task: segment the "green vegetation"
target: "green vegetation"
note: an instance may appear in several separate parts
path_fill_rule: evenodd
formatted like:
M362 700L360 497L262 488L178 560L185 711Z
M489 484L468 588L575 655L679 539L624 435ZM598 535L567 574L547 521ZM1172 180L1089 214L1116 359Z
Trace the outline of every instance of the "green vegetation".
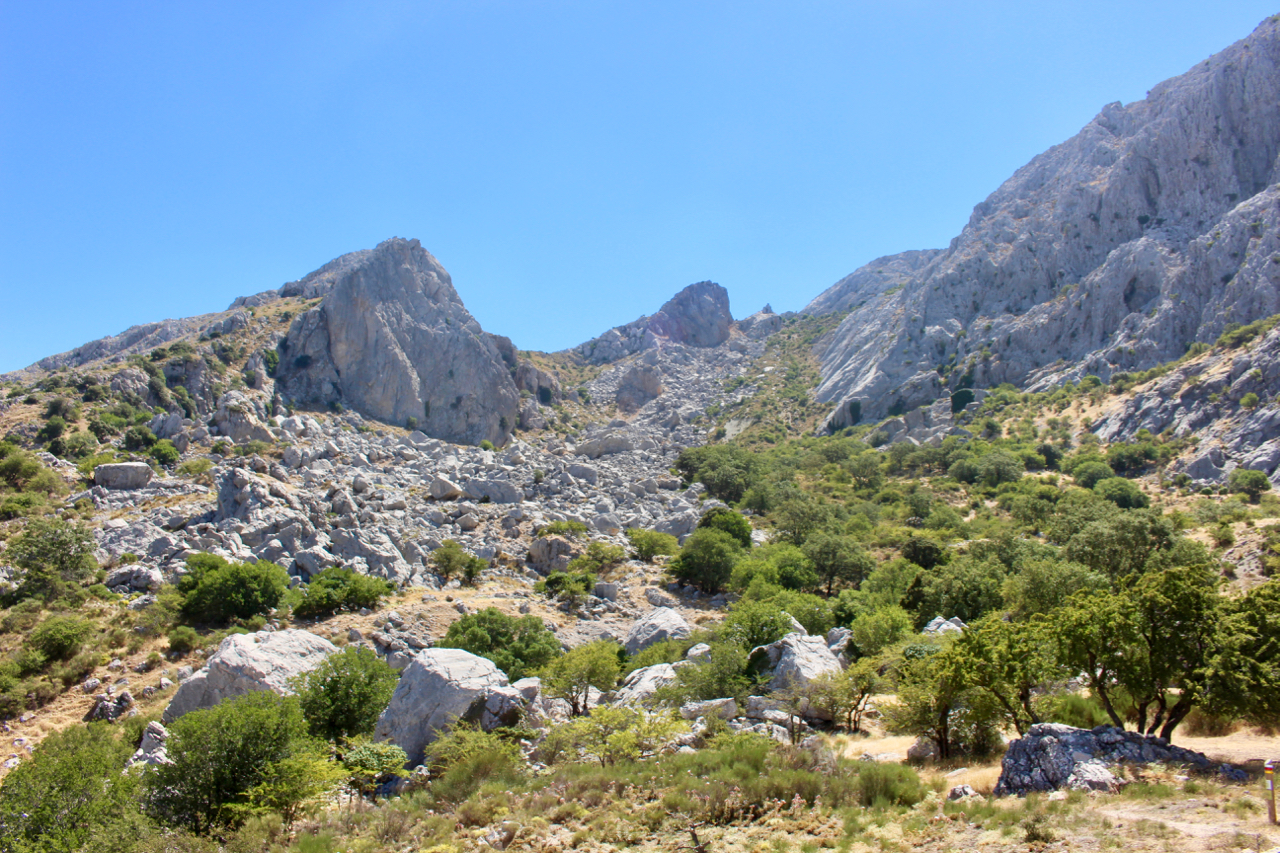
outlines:
M467 553L456 540L448 539L430 554L430 559L438 574L445 579L457 576L467 583L471 582L489 565L483 559Z
M312 735L334 742L342 742L360 735L372 734L378 716L391 700L399 674L368 648L351 646L327 657L316 667L298 676L294 685L302 713Z
M495 608L490 607L464 616L450 625L443 639L437 643L437 647L461 649L491 660L512 682L531 674L545 666L560 654L560 642L538 617L530 615L519 617L510 616Z
M381 605L382 599L394 592L394 586L388 581L356 573L349 569L334 566L325 569L311 578L293 607L294 614L301 618L320 618L342 611L355 611L363 608L376 609Z
M220 557L209 554L196 554L187 560L188 573L180 579L176 588L182 597L181 611L188 619L206 623L223 623L236 619L242 620L271 612L283 599L289 583L289 576L282 567L267 561L255 563L231 563Z

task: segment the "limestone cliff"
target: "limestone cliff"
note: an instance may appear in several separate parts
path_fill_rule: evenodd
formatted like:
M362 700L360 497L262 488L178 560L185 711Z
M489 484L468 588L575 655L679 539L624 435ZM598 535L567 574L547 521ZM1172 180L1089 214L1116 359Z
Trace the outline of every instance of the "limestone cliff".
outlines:
M1280 24L1269 18L1252 34L1181 76L1155 86L1144 101L1109 105L1076 136L1034 158L975 209L967 226L945 251L903 254L872 262L811 302L809 313L852 309L839 328L818 345L823 370L818 398L835 404L830 425L844 426L855 409L866 419L927 404L959 387L1011 383L1036 389L1092 373L1107 379L1111 373L1148 367L1180 356L1192 341L1213 341L1228 322L1243 322L1280 311L1280 178Z
M519 396L512 374L516 364L510 342L485 333L463 305L442 265L416 241L393 238L366 252L342 257L351 263L325 265L332 281L312 282L324 302L295 318L279 348L281 357L275 386L285 400L318 404L341 404L388 423L405 424L412 417L425 434L460 443L478 444L482 439L504 444L516 422Z
M654 315L641 317L630 323L617 327L573 349L592 363L607 363L652 347L660 339L697 347L714 347L728 339L733 321L727 291L715 282L703 281L688 286L675 295Z

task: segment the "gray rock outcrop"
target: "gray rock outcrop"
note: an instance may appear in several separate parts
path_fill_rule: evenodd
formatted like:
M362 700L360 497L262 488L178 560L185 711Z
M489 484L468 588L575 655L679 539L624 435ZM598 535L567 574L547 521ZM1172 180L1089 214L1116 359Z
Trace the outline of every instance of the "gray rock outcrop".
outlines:
M287 629L279 631L232 635L223 640L215 654L210 657L205 667L182 682L163 714L163 721L167 724L191 711L214 706L225 699L259 690L273 690L284 695L291 692L290 682L294 677L315 667L337 649L331 642L306 631Z
M94 484L107 489L120 490L134 490L143 488L150 482L153 476L153 471L150 466L142 462L126 462L97 465L94 470Z
M663 663L637 669L628 675L614 697L614 703L621 705L634 705L643 704L652 698L656 691L662 687L675 683L676 679L676 671L671 664Z
M633 625L623 643L628 655L633 655L659 641L670 639L683 639L692 635L692 629L682 616L676 611L668 607L659 607L651 611Z
M1127 105L1109 104L1078 135L1032 159L975 209L968 225L946 250L896 256L872 262L812 301L807 313L851 309L850 315L815 347L823 368L818 398L833 405L831 426L908 411L966 386L981 388L1005 382L1036 390L1093 373L1106 380L1115 372L1142 369L1179 357L1191 341L1213 342L1229 321L1243 322L1280 312L1280 268L1269 260L1280 253L1280 172L1280 22L1268 18L1249 36L1183 75L1154 86L1146 99Z
M405 749L411 767L423 761L425 747L436 739L437 733L466 713L478 697L486 696L490 689L509 685L507 677L489 660L458 649L429 649L417 653L403 672L389 705L379 718L375 731L375 740L391 742Z
M387 423L406 424L412 417L426 435L476 445L483 439L504 445L517 421L519 394L511 374L516 365L510 342L485 333L463 305L442 265L415 240L392 238L335 273L321 304L295 318L281 346L276 388L287 399L303 402L344 405Z
M771 644L753 649L750 656L753 665L763 673L773 673L768 685L770 690L784 690L790 687L803 687L822 675L841 672L842 668L839 660L827 645L825 638L792 633Z
M598 364L609 362L658 346L663 341L701 348L717 346L728 339L733 321L730 311L727 290L709 280L690 285L679 292L654 315L642 317L628 324L617 327L573 349L590 362Z
M1247 778L1244 773L1227 765L1216 765L1203 754L1171 745L1164 739L1106 726L1088 730L1060 724L1042 723L1031 727L1025 736L1010 743L1002 762L1002 770L994 791L997 796L1025 794L1034 791L1048 791L1062 788L1086 790L1115 791L1120 787L1120 779L1109 769L1119 764L1163 763L1184 765L1201 772L1217 771L1233 779Z

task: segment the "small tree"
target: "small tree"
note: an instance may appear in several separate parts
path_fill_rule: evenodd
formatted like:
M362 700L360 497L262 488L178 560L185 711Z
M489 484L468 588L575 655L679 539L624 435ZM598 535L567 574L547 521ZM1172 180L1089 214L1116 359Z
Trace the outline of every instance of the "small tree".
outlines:
M837 580L857 586L875 569L874 560L867 554L853 537L832 534L820 531L810 536L806 541L803 549L826 586L826 595L830 596Z
M490 660L513 681L522 678L547 664L560 654L560 642L540 618L530 615L515 617L494 608L486 608L477 612L467 614L450 625L444 638L437 643L437 647L462 649Z
M1149 500L1139 487L1129 480L1121 477L1111 477L1099 481L1093 485L1094 492L1122 509L1137 509L1144 508L1149 505Z
M671 556L679 552L679 541L672 535L651 530L633 528L626 531L626 535L633 549L634 558L651 564L657 555Z
M350 646L327 657L316 667L297 676L293 686L312 735L336 742L372 732L379 715L389 702L398 681L398 673L370 649L365 647Z
M542 671L543 684L549 696L566 700L570 704L572 715L579 716L586 713L591 687L603 691L611 690L615 686L620 669L618 654L620 647L615 643L607 641L597 641L577 647L549 663Z
M267 779L268 769L275 762L313 750L313 743L306 735L307 726L296 697L283 697L269 690L250 692L206 709L189 712L170 725L167 752L172 763L150 766L145 776L145 808L155 817L203 834L216 825L234 822L248 800L248 792Z
M432 552L429 558L439 574L446 579L459 575L465 578L473 578L488 565L485 561L466 552L456 540L448 539Z
M839 673L826 673L814 681L814 689L811 700L815 706L828 711L837 723L841 723L851 732L861 732L861 723L871 697L883 688L883 679L879 674L877 664L872 658L863 657Z
M741 556L741 549L737 541L729 534L717 529L702 528L694 531L686 541L679 556L670 564L669 571L676 578L697 587L703 591L712 594L720 592L731 577L733 566Z
M1270 490L1271 484L1264 472L1255 470L1236 468L1230 474L1228 478L1228 487L1232 492L1245 494L1251 503L1257 503L1264 492Z
M96 546L92 533L82 524L57 520L31 519L23 533L12 540L4 558L24 572L17 593L19 597L35 596L48 600L58 595L67 584L75 584L87 580L96 567L92 554Z
M7 851L77 851L83 849L92 832L101 825L117 821L136 810L137 778L121 772L132 748L118 739L107 724L98 723L87 726L77 725L49 735L37 748L32 757L13 769L0 787L0 849Z
M280 565L261 560L257 564L231 563L213 554L197 554L187 559L188 574L179 579L178 590L183 596L182 611L189 619L205 622L224 622L234 619L246 619L269 612L279 604L288 588L290 576Z
M715 507L704 514L699 521L697 527L720 530L732 536L743 548L750 548L752 544L752 530L750 522L743 515L725 507Z
M623 707L602 707L595 708L590 715L576 719L552 732L542 746L543 753L551 762L562 756L571 756L575 759L597 761L604 767L624 761L635 761L651 757L680 733L688 729L688 725L670 712L654 713Z
M250 807L256 810L271 810L280 814L287 829L291 828L303 811L332 792L347 775L344 768L332 761L327 754L317 751L298 753L267 765L258 784L248 790L247 797Z
M302 592L302 596L293 609L294 615L304 618L314 618L328 615L343 610L357 610L361 608L377 609L381 604L382 599L394 591L394 586L386 580L357 573L349 569L334 566L327 568L313 576Z

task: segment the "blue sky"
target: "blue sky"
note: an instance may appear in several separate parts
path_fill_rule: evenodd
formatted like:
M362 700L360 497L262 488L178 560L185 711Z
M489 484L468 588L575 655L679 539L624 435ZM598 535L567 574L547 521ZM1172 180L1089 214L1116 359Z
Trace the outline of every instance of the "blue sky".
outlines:
M860 265L884 253L947 245L977 203L1036 153L1075 134L1107 101L1130 101L1250 32L1273 8L1261 3L970 2L525 2L73 3L0 3L0 364L2 372L141 322L221 310L235 297L296 279L334 257L392 236L417 237L450 271L459 294L482 325L528 349L560 349L651 311L690 282L711 278L728 287L735 317L761 308L795 309Z

